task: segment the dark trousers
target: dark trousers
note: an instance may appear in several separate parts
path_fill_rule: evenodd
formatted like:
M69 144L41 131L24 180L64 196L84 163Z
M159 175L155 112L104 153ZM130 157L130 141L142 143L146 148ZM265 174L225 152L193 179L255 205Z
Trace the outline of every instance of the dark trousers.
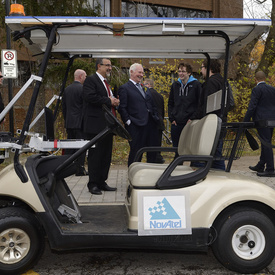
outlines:
M161 147L162 145L162 131L163 130L159 129L157 131L157 141L156 146ZM156 155L155 161L153 162L158 163L163 163L164 161L164 160L160 152L157 152Z
M79 129L66 129L67 133L67 139L84 139L84 133ZM84 152L77 160L76 162L82 167L84 166L85 159L86 155L86 152ZM75 153L78 149L66 149L65 152L66 155Z
M218 144L214 155L214 159L217 158L215 159L217 160L213 160L211 167L211 168L218 169L225 171L225 162L222 158L223 140L224 139L220 139L218 142ZM191 166L198 167L204 167L205 165L205 163L201 162L191 162Z
M101 140L94 145L96 146L89 149L88 158L88 167L89 177L88 188L96 187L101 188L104 184L108 177L111 162L112 152L113 138L113 134L109 134ZM85 134L86 139L90 140L96 136L96 134Z
M176 124L178 125L171 124L171 136L173 147L178 147L178 145L181 133L183 129L186 124ZM175 158L178 157L178 153L175 153Z
M224 140L220 139L217 146L216 151L214 155L214 158L219 158L216 160L214 160L211 167L216 169L225 170L225 162L224 160L220 160L218 159L222 157L223 141Z
M159 146L159 130L157 124L150 115L149 118L146 130L147 135L145 147L154 147ZM147 163L154 163L156 162L157 152L148 152L147 155Z
M268 171L274 171L274 161L273 152L272 148L267 147L261 143L261 151L260 160L258 164L258 166L264 169L265 168L267 172ZM260 137L266 142L270 144L271 144L271 142L273 134L273 128L261 128L257 129L258 132ZM266 165L266 169L265 166L265 164Z
M151 146L157 146L158 142L158 131L156 123L154 121L150 115L149 118L147 125L143 126L138 126L132 123L128 126L127 124L126 127L127 131L129 132L133 140L129 142L130 148L130 150L128 160L128 166L130 166L134 161L134 159L138 150L144 147ZM156 153L154 152L149 152L151 153L147 153L147 162L155 162L156 157ZM138 161L142 160L140 158Z

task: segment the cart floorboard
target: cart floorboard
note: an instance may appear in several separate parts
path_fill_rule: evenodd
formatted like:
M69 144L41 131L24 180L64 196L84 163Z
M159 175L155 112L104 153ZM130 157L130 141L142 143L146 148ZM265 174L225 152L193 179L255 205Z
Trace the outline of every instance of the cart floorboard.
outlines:
M125 205L95 205L91 206L79 206L82 217L82 223L63 224L62 229L64 233L68 232L73 233L73 232L78 233L84 232L87 234L92 233L97 234L95 233L102 234L115 234L124 233L129 230L127 230L127 211Z

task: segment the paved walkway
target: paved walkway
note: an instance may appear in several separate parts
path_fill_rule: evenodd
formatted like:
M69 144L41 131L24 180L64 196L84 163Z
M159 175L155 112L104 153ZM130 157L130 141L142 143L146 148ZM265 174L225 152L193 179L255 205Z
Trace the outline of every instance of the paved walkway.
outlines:
M127 182L128 173L126 165L120 167L116 166L115 169L111 168L109 174L107 182L109 186L118 188L116 192L107 192L103 191L101 195L92 195L88 190L87 186L88 180L88 176L84 176L80 177L72 176L68 178L68 184L75 198L78 202L80 204L107 203L123 203L125 200L126 190L128 185Z
M111 203L123 203L125 200L126 192L128 185L127 180L128 174L126 166L111 166L107 183L112 187L117 187L117 191L113 192L102 192L102 195L93 195L89 193L87 188L88 176L84 176L80 177L72 176L67 178L68 184L72 192L79 204L87 204L102 203L106 204ZM275 178L257 177L256 173L249 170L248 166L252 165L253 167L257 162L259 157L255 156L249 156L247 157L242 157L241 159L234 161L231 169L231 173L241 174L253 178L255 178L261 181L275 189Z

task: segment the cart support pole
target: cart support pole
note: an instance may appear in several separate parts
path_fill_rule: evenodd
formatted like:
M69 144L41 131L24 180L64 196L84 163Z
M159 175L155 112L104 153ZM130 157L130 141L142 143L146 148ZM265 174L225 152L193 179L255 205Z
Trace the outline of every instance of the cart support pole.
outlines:
M41 84L41 82L37 81L35 85L32 97L30 103L28 111L26 117L18 143L19 145L23 145L24 142L26 137L26 134L29 128L30 123L34 113L35 106L39 92ZM52 47L56 40L56 31L58 27L58 25L54 25L51 30L49 36L47 45L40 69L38 75L39 77L43 78L48 62L52 48ZM23 183L28 181L28 178L24 169L22 165L20 164L19 159L19 149L17 149L15 153L14 160L14 167L17 174L20 179Z
M14 135L14 115L13 108L11 108L9 112L9 119L10 131L13 137ZM6 27L7 45L7 49L11 49L11 32L9 27L6 23ZM11 101L13 97L13 92L12 81L9 77L8 79L8 94L9 102ZM6 0L5 3L6 16L9 16L10 10L10 0Z
M225 32L221 31L216 31L200 30L199 33L200 35L207 36L214 36L221 37L225 40L226 44L225 56L224 73L224 78L222 98L221 107L221 117L223 120L225 113L225 105L226 101L225 100L226 88L227 76L227 72L229 61L229 54L230 40L228 36ZM209 72L209 67L208 70ZM228 94L227 97L228 99Z
M207 60L207 70L205 82L207 86L207 83L209 78L210 68L210 64L211 60L209 55L208 53L204 53L205 56ZM204 104L203 109L203 116L207 115L206 114L207 105L208 104ZM204 102L206 103L207 101L207 96L208 96L205 92L204 95Z
M227 87L228 68L229 64L229 53L230 41L228 36L226 33L220 32L224 34L222 35L224 38L226 42L225 60L224 69L224 81L223 86L222 103L221 108L222 118L224 117L225 113L225 107L226 103L228 106L229 102L229 92L226 87ZM227 93L225 92L227 91ZM226 99L225 97L226 95Z

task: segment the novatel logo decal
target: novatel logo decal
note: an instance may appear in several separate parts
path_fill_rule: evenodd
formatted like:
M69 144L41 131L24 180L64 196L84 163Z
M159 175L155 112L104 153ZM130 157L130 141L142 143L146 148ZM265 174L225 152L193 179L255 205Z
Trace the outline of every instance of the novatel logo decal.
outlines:
M187 235L192 234L191 226L190 207L190 195L188 191L184 190L174 191L165 191L163 195L159 195L160 191L153 191L150 195L146 195L142 193L139 194L138 199L139 203L138 216L138 233L140 236L151 235L170 235L185 234Z
M166 198L165 197L162 201L158 201L154 207L149 207L148 211L151 217L150 220L150 228L153 229L169 229L182 228L181 218L170 204Z

